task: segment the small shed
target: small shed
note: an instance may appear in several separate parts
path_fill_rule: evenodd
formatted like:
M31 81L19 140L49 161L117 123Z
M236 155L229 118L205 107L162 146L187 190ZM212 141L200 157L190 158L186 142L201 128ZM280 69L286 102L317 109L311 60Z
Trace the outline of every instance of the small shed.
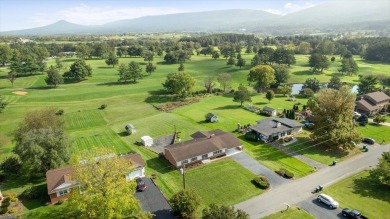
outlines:
M268 115L273 116L277 116L278 113L277 110L267 106L265 106L262 110L262 112Z
M212 113L208 113L207 115L206 113L205 119L206 117L206 121L213 123L218 122L218 116Z
M142 136L141 139L142 144L145 146L152 146L153 144L153 138L152 138L149 136Z
M126 131L130 134L137 132L136 131L135 125L134 127L132 124L127 124L125 127Z

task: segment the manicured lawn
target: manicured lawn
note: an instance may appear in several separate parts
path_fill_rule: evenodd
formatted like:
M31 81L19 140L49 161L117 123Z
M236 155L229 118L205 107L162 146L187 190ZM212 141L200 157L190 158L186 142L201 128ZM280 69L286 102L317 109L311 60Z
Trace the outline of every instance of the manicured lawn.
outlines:
M265 217L262 218L264 219L314 219L316 218L303 209L296 207L291 207L287 210L284 210Z
M373 123L369 123L365 126L359 126L358 130L359 130L363 137L370 137L376 140L377 143L381 144L385 144L390 143L390 134L390 127L388 126L381 125L377 125Z
M363 214L369 218L389 218L390 200L390 189L386 186L380 184L375 180L371 178L368 171L363 171L358 174L351 177L345 179L335 184L330 187L325 189L325 193L330 195L339 202L341 208L350 208L359 210Z
M272 170L279 170L280 168L284 168L294 173L296 179L308 175L314 171L313 167L295 158L290 156L283 152L269 145L262 143L244 141L242 137L241 139L244 143L244 151L257 160Z
M354 150L347 152L341 150L325 148L320 144L318 145L309 139L309 131L304 130L303 132L295 136L298 140L297 142L286 146L291 150L296 152L316 161L327 165L331 164L334 160L341 161L349 158L361 152L361 148L355 148Z
M233 160L227 158L225 159L213 162L200 167L188 170L185 174L187 186L186 187L194 190L202 199L202 205L207 205L212 203L228 205L232 205L248 199L254 196L261 194L263 191L255 186L251 181L256 176L254 174Z

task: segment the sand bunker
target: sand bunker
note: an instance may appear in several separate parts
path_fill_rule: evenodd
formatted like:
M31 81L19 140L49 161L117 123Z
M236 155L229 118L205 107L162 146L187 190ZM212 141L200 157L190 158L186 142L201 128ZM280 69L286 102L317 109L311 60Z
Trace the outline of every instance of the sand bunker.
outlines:
M29 93L25 91L15 91L11 93L13 93L19 95L25 95Z

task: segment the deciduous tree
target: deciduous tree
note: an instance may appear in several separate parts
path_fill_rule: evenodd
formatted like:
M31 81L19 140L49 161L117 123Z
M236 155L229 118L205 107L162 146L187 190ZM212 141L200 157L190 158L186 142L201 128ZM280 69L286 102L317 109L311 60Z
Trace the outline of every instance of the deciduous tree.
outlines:
M12 56L12 51L9 45L7 44L0 44L0 62L2 66L6 66L4 65L9 62L11 60Z
M232 79L230 74L226 73L221 73L219 74L217 79L220 84L222 87L224 92L226 91L226 87L227 88L230 86Z
M247 101L247 102L251 102L251 97L247 88L241 84L240 85L235 93L234 92L234 97L233 101L235 102L239 102L240 104L241 107L243 103Z
M282 96L290 95L292 92L292 87L287 84L283 84L283 85L278 86L278 92L282 94L284 95Z
M275 71L271 66L267 65L259 65L250 69L250 71L247 80L250 82L256 82L256 86L257 86L259 90L263 90L269 88L270 85L274 83L275 83Z
M311 79L313 78L310 78L306 79L302 87L302 89L309 88L314 92L316 93L317 92L320 90L321 86L320 82L315 78Z
M17 74L14 72L12 71L8 73L7 78L11 83L13 88L14 82L17 78Z
M204 81L204 86L206 90L208 93L212 93L213 89L215 86L216 85L214 77L210 76L209 76L205 78Z
M328 68L330 66L330 62L326 56L318 53L312 53L310 57L309 58L309 66L313 68L312 69L314 73L319 72L321 72L322 73L324 69Z
M340 77L339 77L336 75L332 75L332 76L329 83L327 84L327 88L335 89L338 90L342 87L342 83L341 82Z
M65 72L63 76L66 78L72 78L76 81L78 82L85 79L87 77L91 77L92 75L92 70L91 66L86 64L84 60L80 59L78 59L71 65L69 71Z
M27 113L23 121L14 132L15 147L13 150L20 158L23 164L24 168L36 173L43 173L50 169L64 165L69 159L69 151L71 144L68 136L64 131L64 123L63 119L55 114L58 111L54 108L48 108Z
M358 69L359 69L357 64L352 57L350 58L343 58L341 62L341 69L339 71L348 75L352 75L357 73Z
M154 72L156 70L156 66L152 65L154 64L150 62L146 65L145 71L151 75L153 71Z
M142 73L142 69L139 63L137 63L133 61L129 63L128 68L130 78L133 80L133 83L136 83L138 79L142 78L143 77Z
M47 77L45 79L46 84L49 85L54 85L52 86L57 87L57 85L64 83L64 81L62 75L60 75L59 70L54 67L55 66L50 66L47 72Z
M221 205L219 206L215 204L210 204L209 206L204 209L203 210L203 214L202 219L250 219L249 215L245 212L239 209L235 210L233 206L229 206Z
M178 69L179 73L180 71L184 71L185 69L183 62L182 64L181 62Z
M115 65L117 65L119 61L117 57L114 52L110 52L108 55L107 59L105 61L108 66L112 65L114 69Z
M379 160L379 162L376 168L371 170L370 171L370 175L379 182L387 186L390 186L390 152L383 152L382 156Z
M194 215L197 209L200 207L201 201L200 197L193 191L191 190L182 190L171 197L170 201L171 205L174 212L184 218L192 218Z
M168 75L166 80L163 84L164 88L170 93L174 94L181 98L184 98L188 96L191 92L195 84L195 79L189 74L185 72L179 72L175 73L172 73Z
M367 75L365 76L359 76L359 80L358 89L359 94L364 94L376 91L377 90L376 86L378 83L378 79L376 76L372 75Z
M289 77L290 77L289 72L289 67L288 67L284 65L275 65L271 67L275 70L275 83L278 87L281 84L288 83Z
M77 209L79 217L84 218L147 218L140 208L138 201L134 196L136 185L134 181L127 181L125 176L135 168L128 159L118 156L110 149L102 148L92 150L84 151L80 153L76 153L72 159L74 171L72 175L72 179L80 184L79 190L73 188L68 205Z
M2 113L8 104L9 103L5 101L3 96L0 96L0 113Z
M272 99L273 99L275 95L273 91L272 90L268 90L266 93L266 99L270 100L269 101L269 103L270 103Z
M343 87L339 90L331 89L327 89L320 91L317 97L311 101L308 101L308 106L311 110L313 114L313 122L315 125L311 137L314 141L320 144L319 147L330 148L338 148L344 150L349 150L355 148L355 142L360 142L361 136L356 127L352 118L354 110L356 95L350 92L349 88Z

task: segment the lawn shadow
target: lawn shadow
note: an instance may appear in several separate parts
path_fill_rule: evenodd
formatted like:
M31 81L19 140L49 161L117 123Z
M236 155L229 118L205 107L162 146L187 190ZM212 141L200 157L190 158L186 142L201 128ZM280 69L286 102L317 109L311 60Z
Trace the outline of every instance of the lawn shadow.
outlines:
M271 103L265 102L258 102L254 104L257 105L266 105Z
M37 177L31 178L23 177L13 174L8 174L8 176L1 184L1 190L4 191L18 188L23 187L27 185L31 185L31 186L39 184L46 182L46 178L42 175L41 177Z
M219 107L212 109L215 110L225 110L234 109L238 109L242 107L238 105L227 105L225 106Z
M117 134L121 137L125 137L129 136L129 133L127 131L123 131L118 133Z
M33 87L29 87L28 89L35 90L48 90L55 89L58 87L50 86L37 86Z
M317 75L315 74L314 74L308 70L304 70L306 71L297 71L292 73L292 74L297 75L309 75L307 76Z
M164 90L161 90L157 91L149 91L150 96L149 96L146 98L145 98L144 102L149 103L164 103L168 102L177 101L179 100L176 96L172 95L168 95Z
M95 84L98 86L112 86L119 85L123 85L136 84L133 82L122 82L117 81L113 82L107 82Z
M96 68L103 69L116 69L114 67L110 66L100 66Z
M390 187L380 183L373 177L370 175L367 176L359 178L353 180L353 193L360 195L360 196L372 198L380 200L387 202L390 202Z
M176 170L176 168L169 163L164 157L160 157L158 156L156 157L155 157L146 161L147 166L154 171L155 171L161 174L165 174Z

